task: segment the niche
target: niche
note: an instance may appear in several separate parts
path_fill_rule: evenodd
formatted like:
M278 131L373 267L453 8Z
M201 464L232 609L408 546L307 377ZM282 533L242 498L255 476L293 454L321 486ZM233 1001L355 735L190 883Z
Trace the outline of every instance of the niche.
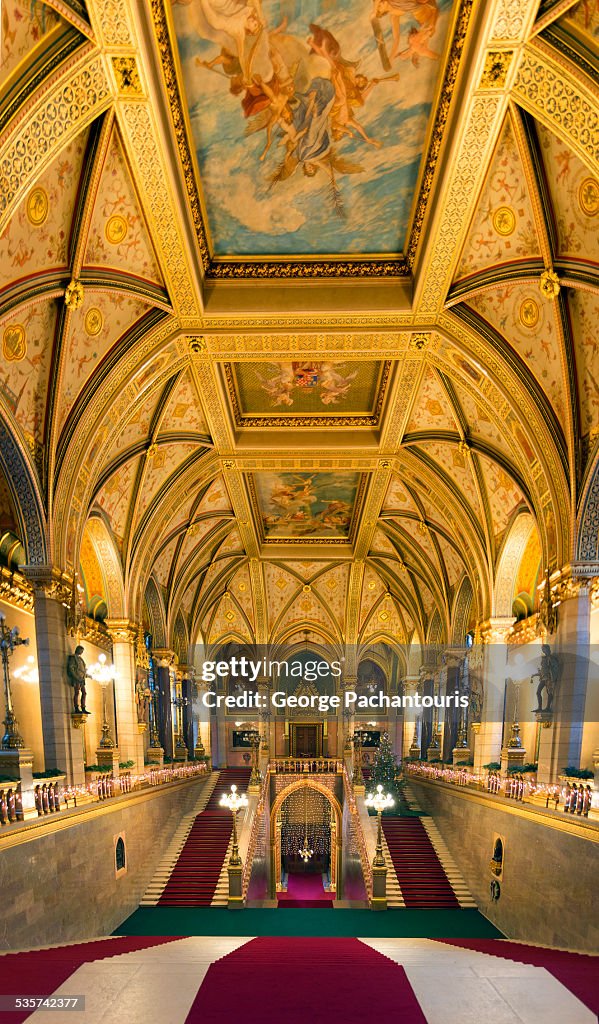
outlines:
M495 832L493 839L492 855L490 863L490 870L496 880L502 879L503 875L505 844L505 838Z
M126 852L124 836L122 834L114 837L115 878L117 878L126 873L127 869L126 864Z

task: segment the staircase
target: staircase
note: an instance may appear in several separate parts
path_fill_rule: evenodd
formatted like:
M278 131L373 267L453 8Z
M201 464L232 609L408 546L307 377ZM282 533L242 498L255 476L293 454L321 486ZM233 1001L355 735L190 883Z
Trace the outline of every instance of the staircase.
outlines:
M204 810L195 817L172 871L157 901L160 906L211 906L220 880L222 889L222 872L231 840L232 828L232 817L229 809L220 807L220 798L235 784L240 792L245 792L249 782L250 770L246 768L227 768L219 772ZM224 902L222 890L218 892L217 904Z
M420 817L384 816L383 821L383 830L392 863L396 873L405 907L434 908L458 908L460 904L455 894Z
M148 887L141 901L139 906L156 906L172 873L197 816L204 811L218 780L218 772L213 772L203 788L196 804L190 813L183 817L163 855Z

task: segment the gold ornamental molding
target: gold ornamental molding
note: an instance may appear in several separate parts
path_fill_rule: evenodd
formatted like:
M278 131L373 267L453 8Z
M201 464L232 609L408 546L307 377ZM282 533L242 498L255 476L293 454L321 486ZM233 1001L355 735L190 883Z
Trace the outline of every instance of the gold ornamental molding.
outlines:
M10 123L8 133L0 144L0 234L26 192L62 149L112 103L113 95L107 79L102 58L95 52L90 53L91 43L82 53L78 53L77 58L64 65L50 83L44 82L41 92Z
M206 331L202 337L204 348L194 355L200 360L210 358L227 363L265 359L274 361L285 360L309 354L314 360L326 360L338 353L344 360L389 359L402 355L409 345L410 331L397 331L396 327L388 332L381 330L347 334L342 327L325 333L322 329L316 333L306 326L306 333L286 334L211 334Z
M230 336L225 335L219 340L225 347L222 354L227 354L229 346L238 345L234 350L241 355L245 352L250 353L252 344L260 346L258 338L263 337L265 346L271 345L270 336L275 338L278 332L298 331L290 336L299 351L303 351L305 332L318 331L320 338L325 337L335 343L335 337L341 331L351 331L365 329L376 332L377 341L387 333L410 327L414 322L414 314L410 311L386 312L366 312L359 314L324 310L317 315L300 312L290 315L267 313L261 314L258 328L255 316L246 316L233 313L229 316L203 314L201 329L209 338L209 332L227 332L236 336L234 341ZM266 328L272 335L262 334Z
M105 626L109 638L112 643L124 643L132 645L137 641L138 633L138 624L132 620L125 618L121 619L105 619Z
M596 174L599 170L599 115L597 109L598 93L582 75L577 77L576 69L571 63L564 60L542 40L536 40L525 47L515 81L513 92L514 98L527 110L556 134L579 155L583 162Z
M22 609L29 612L33 612L33 588L29 583L20 573L14 572L3 566L0 569L0 599L8 604Z

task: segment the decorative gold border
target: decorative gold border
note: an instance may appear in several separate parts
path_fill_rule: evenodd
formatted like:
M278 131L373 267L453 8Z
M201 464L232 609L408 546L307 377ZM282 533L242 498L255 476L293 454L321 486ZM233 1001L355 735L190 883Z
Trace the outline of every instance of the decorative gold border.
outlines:
M391 360L386 360L380 369L373 414L348 413L344 415L308 413L301 416L292 414L257 414L251 415L243 413L232 362L223 363L224 375L234 415L235 424L239 427L273 427L277 428L316 427L375 427L379 425L385 396L388 386L391 369ZM268 362L268 360L256 360L262 362Z
M364 502L368 473L361 473L354 503L354 510L350 527L348 537L267 537L264 531L261 513L254 482L254 472L245 474L251 506L257 533L261 545L282 545L291 546L308 544L345 546L352 545L355 541L360 516ZM327 468L313 471L316 472L328 472ZM286 472L289 470L281 469L278 472Z
M164 0L151 0L151 12L172 119L193 219L206 278L226 280L260 279L363 278L374 277L379 278L410 277L422 229L448 116L474 0L462 0L457 16L429 143L406 254L367 258L338 257L334 258L321 257L276 259L215 258L210 251L208 231L204 220L188 135L181 92L177 77L175 59L170 36Z

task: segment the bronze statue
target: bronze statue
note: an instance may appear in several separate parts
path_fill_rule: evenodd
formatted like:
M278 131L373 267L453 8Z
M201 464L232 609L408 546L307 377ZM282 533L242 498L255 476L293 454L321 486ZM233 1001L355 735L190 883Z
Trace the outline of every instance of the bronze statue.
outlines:
M559 674L559 660L557 656L551 654L551 649L549 645L543 644L541 649L542 655L539 671L535 673L531 676L531 683L534 678L538 678L539 682L536 692L538 707L534 709L534 713L545 712L551 712L553 709L553 702ZM547 703L545 708L542 707L542 695L544 689L547 695Z
M67 659L67 675L69 684L73 689L73 693L74 709L75 713L89 714L90 713L86 708L86 691L85 680L90 677L86 670L86 664L81 655L84 649L80 644L75 649L74 653L69 655Z

